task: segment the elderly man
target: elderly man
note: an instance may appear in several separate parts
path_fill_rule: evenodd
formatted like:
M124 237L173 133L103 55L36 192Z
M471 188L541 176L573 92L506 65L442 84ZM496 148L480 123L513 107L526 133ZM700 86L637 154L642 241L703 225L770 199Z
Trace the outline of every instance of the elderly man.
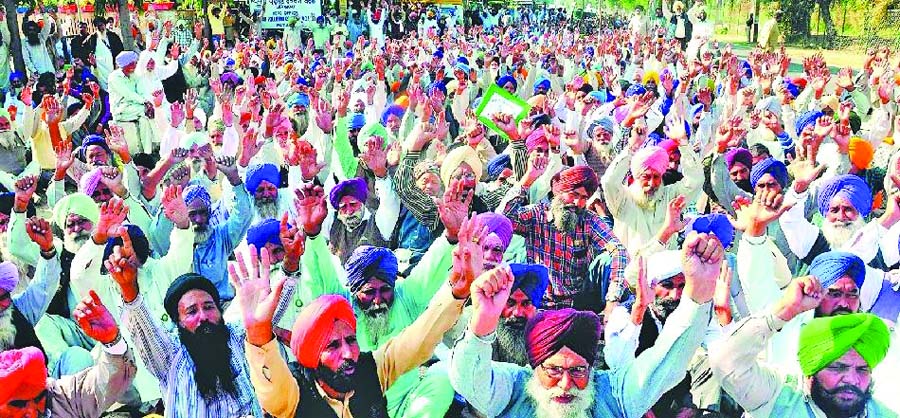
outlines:
M110 73L108 79L109 100L113 121L124 130L126 140L130 152L135 153L143 152L148 153L153 152L153 139L159 136L153 132L154 125L151 120L155 117L153 103L142 94L140 84L149 81L141 79L134 74L139 57L137 53L130 51L123 51L116 56L116 64L118 68Z
M5 109L0 109L0 183L9 189L14 177L22 174L28 164L26 157L27 148L24 141L19 132L12 124L9 112Z
M44 356L38 348L32 347L0 352L0 401L0 417L23 417L54 416L88 418L100 416L126 391L134 377L136 369L132 352L122 338L113 315L103 305L95 293L78 304L73 314L84 333L102 344L98 360L94 366L75 374L55 379L49 378Z
M387 209L390 205L383 201L374 217L365 204L369 192L365 178L355 178L338 183L330 192L329 201L336 214L338 222L332 222L329 234L329 244L332 253L338 257L343 265L355 249L363 244L381 247L389 247L392 233L396 219L386 215L382 209Z
M592 313L567 309L540 312L525 327L529 368L489 361L499 318L510 292L510 285L486 289L475 288L472 292L474 311L465 336L454 348L450 366L450 375L454 388L482 414L499 417L546 416L638 416L648 411L664 392L670 389L684 376L689 360L700 344L710 318L711 303L724 252L716 238L711 235L693 233L686 239L682 254L686 281L685 294L678 308L670 317L654 347L638 356L633 363L612 371L593 370L600 337L600 319Z
M624 247L604 221L585 209L588 199L596 192L598 185L597 178L592 169L586 166L578 166L562 171L553 187L553 198L550 203L543 202L526 206L528 189L544 168L532 165L525 177L509 193L514 196L505 206L504 214L511 219L515 233L526 238L526 259L530 263L547 265L550 271L550 288L544 298L549 308L571 307L599 312L603 310L606 302L617 302L622 299L626 290L624 283L624 270L628 262L628 255Z
M771 311L754 315L746 320L710 354L713 371L723 379L723 388L753 417L820 417L847 418L863 416L876 417L897 417L896 413L872 398L872 371L887 354L890 338L889 331L881 319L873 315L857 313L819 318L810 321L800 330L799 349L794 352L799 359L803 377L803 382L761 364L757 357L772 337L788 323L803 312L821 308L823 297L832 291L826 291L815 277L808 276L794 280L786 290L781 300Z
M245 187L252 197L253 209L251 219L253 224L265 219L280 219L282 214L291 210L291 202L294 196L286 189L279 189L281 182L281 174L279 169L276 165L269 163L260 163L248 167L245 177Z
M588 123L584 133L586 140L577 143L582 146L572 147L571 149L576 158L583 156L584 162L593 169L598 176L602 177L614 158L615 154L612 143L615 126L612 118L608 116L603 116L593 120Z
M97 15L93 21L96 32L85 39L80 47L84 49L87 54L93 55L94 61L93 66L100 85L103 90L108 90L107 80L114 69L114 60L125 50L121 39L115 32L108 30L105 17ZM85 61L89 60L88 56L84 56ZM119 68L124 67L120 64L117 64Z

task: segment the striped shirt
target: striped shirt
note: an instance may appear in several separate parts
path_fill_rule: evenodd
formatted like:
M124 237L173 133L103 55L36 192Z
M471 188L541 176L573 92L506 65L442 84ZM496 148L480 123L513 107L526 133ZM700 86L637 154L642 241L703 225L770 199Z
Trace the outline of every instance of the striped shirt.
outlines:
M205 399L197 388L194 376L195 367L186 347L180 343L176 334L166 332L152 316L143 301L140 295L133 302L124 304L123 320L132 336L136 350L151 374L159 380L165 406L165 418L195 417L200 418L240 417L248 416L263 417L263 413L256 398L250 381L244 348L245 330L239 326L227 324L230 332L231 366L235 376L236 396L223 392L219 394L213 399Z

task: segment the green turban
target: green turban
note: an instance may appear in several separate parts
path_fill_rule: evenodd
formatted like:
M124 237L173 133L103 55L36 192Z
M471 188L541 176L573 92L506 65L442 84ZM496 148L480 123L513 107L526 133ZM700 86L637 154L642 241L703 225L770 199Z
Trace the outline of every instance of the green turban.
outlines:
M97 204L88 195L79 192L70 194L59 200L53 209L52 220L59 228L64 229L66 219L69 214L75 214L87 219L96 224L99 218L99 210Z
M798 354L801 368L805 376L812 376L842 356L852 348L866 361L870 368L875 368L884 358L888 350L890 342L890 332L882 320L873 314L863 313L852 314L813 319L801 329Z

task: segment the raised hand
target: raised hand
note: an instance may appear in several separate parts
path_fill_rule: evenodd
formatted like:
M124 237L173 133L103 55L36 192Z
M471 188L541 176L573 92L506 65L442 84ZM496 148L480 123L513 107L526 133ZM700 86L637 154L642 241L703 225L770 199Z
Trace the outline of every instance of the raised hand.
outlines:
M100 216L93 232L93 239L96 244L101 245L105 244L110 237L117 237L122 229L122 225L127 217L130 208L124 204L123 200L117 197L113 197L107 202L100 205Z
M260 150L265 142L264 140L257 140L257 134L254 128L251 127L246 130L242 139L242 151L240 161L240 165L246 167L250 161Z
M312 184L308 184L294 191L295 195L294 203L297 221L307 236L317 236L321 231L322 223L326 218L328 211L325 200L323 188Z
M325 133L330 135L333 131L334 125L333 110L327 101L317 98L313 104L315 108L315 119L316 125Z
M117 153L123 161L130 161L130 154L127 142L126 142L123 128L117 125L113 125L111 124L107 130L105 130L106 141L111 150Z
M631 314L632 324L637 325L642 324L646 310L654 300L654 293L650 286L647 276L647 262L646 258L642 256L638 256L634 261L638 266L638 271L637 282L635 286L635 302L632 308Z
M139 288L137 280L137 266L130 261L135 254L127 228L121 226L116 233L122 237L123 244L120 246L115 246L108 259L104 263L110 275L119 286L125 303L131 302L139 295ZM102 221L102 212L101 214L101 223Z
M519 140L525 138L520 137L515 119L510 115L498 113L491 116L492 120L496 126L509 136L510 140L513 141Z
M27 219L25 224L26 228L26 232L31 240L37 245L43 253L49 253L53 251L55 247L54 242L54 238L50 224L47 220L35 216Z
M783 293L780 301L778 302L774 311L779 318L785 321L789 321L801 313L814 309L818 307L824 294L824 290L818 278L811 276L805 276L793 279Z
M722 269L716 283L715 293L713 298L714 306L714 310L720 325L723 326L730 324L732 320L732 312L730 302L731 293L730 291L733 271L728 262L722 262Z
M781 215L794 206L795 203L786 204L783 195L773 190L767 190L756 194L751 202L746 197L738 197L732 205L737 217L732 222L733 227L738 230L743 231L751 236L756 237L764 235L767 227L770 223L778 219Z
M181 186L175 185L170 185L165 188L162 200L162 204L164 211L164 216L171 221L180 229L187 229L190 225L190 220L188 216L188 210L182 195L183 190Z
M72 317L86 335L99 342L105 344L113 343L119 336L119 328L113 316L103 304L97 294L94 290L90 290L89 295L80 302L73 311Z
M505 263L481 274L473 283L471 287L472 302L474 310L470 321L469 328L475 335L483 337L495 331L498 321L510 295L514 277L509 266Z
M300 257L305 253L305 241L306 237L302 229L295 225L288 224L289 217L286 211L281 218L279 233L279 237L285 252L283 264L284 270L290 272L296 271L299 267Z
M433 198L435 204L438 210L441 220L445 227L445 233L448 239L451 243L457 240L461 227L468 216L469 208L473 198L474 193L470 193L463 199L464 185L460 180L452 180L441 199Z
M25 213L29 204L33 197L38 184L37 176L31 175L17 179L14 185L15 189L14 208L15 212L21 213Z
M117 167L109 166L100 167L101 174L100 181L109 188L112 192L118 196L124 196L127 191L123 183L123 174Z
M672 235L674 235L683 230L686 224L682 217L682 213L687 203L684 195L678 195L668 202L665 220L660 232L659 237L661 243L668 242Z
M393 167L397 166L400 162L402 151L402 146L400 141L395 141L388 146L386 157L386 162L388 166Z
M720 273L721 265L724 255L724 249L718 239L712 234L691 232L686 238L682 248L682 265L686 281L684 295L692 299L699 304L704 304L713 298L717 279Z
M238 173L236 162L236 158L226 156L216 157L215 160L216 168L227 178L232 185L240 184L241 179Z
M75 159L72 150L72 145L71 141L64 141L55 149L57 158L54 176L54 181L60 181L64 180L68 170L74 163Z
M242 313L247 334L247 342L256 346L262 346L269 342L273 339L273 318L286 281L282 275L272 289L270 282L271 259L268 249L262 248L257 257L257 248L251 244L248 248L248 255L244 256L239 252L235 253L236 261L228 263L229 281L235 289Z
M474 214L470 218L464 220L459 232L459 242L453 253L453 267L450 278L453 295L459 299L468 298L472 282L483 273L483 250L482 243L489 233L487 227L482 225Z
M539 153L531 153L529 156L527 169L522 181L524 187L529 187L539 178L544 174L549 163L549 159L546 155Z
M375 174L376 177L383 178L387 175L387 156L386 151L384 148L384 139L379 136L372 136L367 141L367 148L365 152L361 154L359 158L362 163Z
M796 193L802 193L807 190L810 184L824 172L826 166L817 164L808 156L796 159L789 165L788 170L794 178L793 187Z

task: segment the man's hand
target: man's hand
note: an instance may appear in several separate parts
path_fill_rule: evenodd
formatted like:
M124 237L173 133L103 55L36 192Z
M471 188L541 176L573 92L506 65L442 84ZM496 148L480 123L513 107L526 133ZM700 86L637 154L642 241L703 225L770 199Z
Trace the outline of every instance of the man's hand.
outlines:
M14 207L14 211L18 213L26 213L28 206L32 199L38 184L38 178L32 175L23 177L17 180L14 185L15 189Z
M328 212L325 200L323 188L312 184L308 184L296 190L294 202L295 210L297 217L297 221L307 236L317 236L321 231L322 224L327 216Z
M643 323L643 320L646 310L654 300L654 293L650 286L647 276L647 259L642 256L638 256L635 260L638 266L638 272L637 283L635 287L635 302L632 308L631 315L632 323L637 326Z
M288 272L296 272L299 268L300 257L305 253L305 241L306 237L302 229L295 225L289 225L288 221L289 217L287 212L282 215L280 224L279 235L280 240L285 252L283 263L284 270Z
M682 262L686 283L684 290L684 295L691 298L696 303L703 304L712 300L715 291L716 281L720 273L721 265L724 255L724 249L718 239L712 234L691 232L686 239L682 248Z
M326 134L332 134L334 126L333 109L328 103L328 102L322 99L317 96L312 105L313 105L315 112L315 124Z
M363 165L373 172L377 178L383 178L387 176L387 156L386 151L384 148L384 139L379 136L372 136L367 141L367 148L365 152L361 154L359 158Z
M520 137L517 125L515 119L510 115L499 113L492 115L492 120L498 128L506 134L510 139L510 141L516 141L525 138Z
M170 116L171 126L176 128L180 127L182 122L186 119L185 109L185 105L180 102L174 102L170 104Z
M242 139L242 150L240 164L242 167L246 167L250 161L260 150L265 142L264 140L257 141L257 134L254 128L251 127L246 130Z
M801 313L814 309L818 307L824 294L824 290L819 280L812 275L793 279L785 290L781 299L777 304L774 312L777 317L785 321L789 321Z
M826 167L823 165L817 165L814 160L806 158L798 158L789 165L788 169L794 178L793 186L795 193L802 193L806 191L811 183L823 173Z
M543 175L549 163L549 159L546 155L535 152L529 155L527 170L521 182L523 187L529 187Z
M190 220L188 216L188 210L186 205L182 196L182 187L177 185L168 185L165 189L162 201L162 205L164 210L164 216L175 224L178 229L186 229L190 227Z
M472 201L474 193L469 193L467 197L463 199L463 192L464 186L462 182L458 180L452 180L442 199L433 198L435 204L438 210L441 220L445 227L445 234L448 240L452 243L458 240L458 235L463 224L467 218L470 205Z
M51 227L48 221L44 219L35 216L26 220L26 232L31 240L38 245L42 253L50 253L55 250L54 243L54 239Z
M679 195L668 202L666 216L664 223L657 236L660 243L664 245L668 242L671 237L684 229L686 223L682 218L682 213L686 205L686 199L684 195Z
M120 197L122 197L126 195L128 191L123 184L123 174L117 167L111 166L100 167L101 175L100 181L109 188L111 192Z
M62 181L64 180L68 170L74 162L74 158L72 150L72 145L71 141L65 141L55 149L57 158L54 176L54 181Z
M99 219L93 233L93 239L95 244L100 245L105 245L109 238L118 236L120 230L123 223L127 217L129 209L120 198L114 197L107 202L103 203L100 207L100 214Z
M714 310L720 325L723 326L730 324L733 318L730 302L730 290L733 272L728 262L726 261L722 263L721 272L717 280L714 297Z
M489 233L486 226L483 226L473 213L471 218L464 220L458 234L459 240L457 247L453 252L453 267L450 277L450 281L454 297L458 299L469 298L472 282L483 273L483 252L482 243Z
M113 316L103 304L97 294L94 290L89 290L89 296L84 298L76 307L72 313L72 317L86 335L103 344L109 344L115 341L119 336L119 328Z
M272 290L269 276L271 263L268 249L262 247L257 258L257 248L252 244L248 247L249 261L239 252L235 253L237 262L229 262L228 268L230 281L235 290L243 316L247 342L256 346L262 346L273 340L273 318L286 281L284 277L279 278Z
M241 181L236 164L236 160L234 157L222 156L215 159L216 168L224 175L233 186L241 184Z
M508 264L504 264L481 274L474 282L471 287L471 294L474 311L470 321L469 328L476 336L483 337L494 332L502 312L510 295L514 277Z
M105 131L106 141L111 150L117 153L124 163L131 161L131 155L125 137L124 131L120 126L111 124L109 128Z
M788 210L794 206L796 202L787 204L784 202L784 195L773 190L767 190L756 194L751 202L749 198L740 196L731 204L736 214L736 218L730 219L733 227L737 230L742 231L752 237L757 237L765 235L767 227L770 223L776 220Z
M105 265L110 275L120 288L123 299L127 304L135 300L139 293L139 288L137 280L137 267L130 260L135 255L131 240L126 227L119 227L119 230L115 233L122 237L123 243L121 246L115 246L109 258L105 261ZM103 216L101 212L101 223Z

